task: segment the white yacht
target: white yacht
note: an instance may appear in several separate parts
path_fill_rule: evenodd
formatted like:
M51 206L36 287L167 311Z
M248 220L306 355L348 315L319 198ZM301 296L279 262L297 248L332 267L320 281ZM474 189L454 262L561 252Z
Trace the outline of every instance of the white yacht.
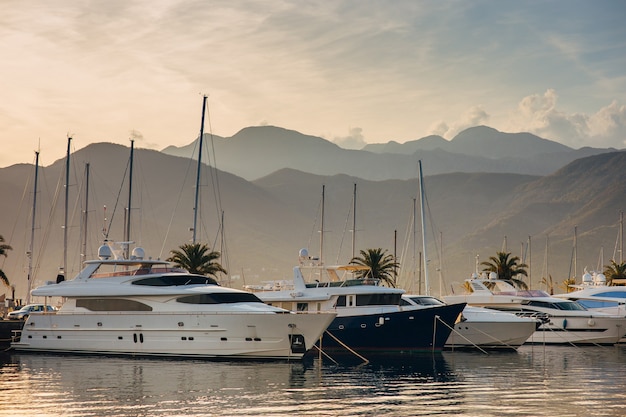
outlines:
M495 274L491 273L489 278L483 274L479 276L475 274L467 281L473 292L459 295L451 295L443 297L445 302L466 302L471 305L512 312L518 315L534 317L541 319L542 323L529 339L527 343L546 344L616 344L626 333L626 317L606 314L599 312L591 311L574 301L553 297L541 290L530 290L522 291L517 289L507 281L498 279Z
M452 331L445 344L445 348L511 349L516 349L528 340L540 324L540 320L530 317L520 317L514 314L491 309L467 305L463 310L460 320L456 322ZM402 298L402 308L422 308L434 305L444 305L445 303L435 297L424 295L416 295L404 294Z
M294 280L290 283L283 281L245 288L252 291L261 299L268 304L294 311L322 312L331 311L337 314L325 333L321 341L321 350L327 353L344 354L355 352L361 355L402 355L442 349L454 325L465 305L464 301L458 304L432 306L422 309L405 309L400 306L401 298L404 290L379 285L379 279L354 279L354 272L365 267L354 265L324 265L317 259L308 256L308 250L300 250L299 265L294 268Z
M597 311L617 315L626 316L626 286L610 286L606 285L606 278L603 273L589 272L585 271L582 277L582 284L570 285L577 290L567 293L554 295L555 297L567 299L575 301L592 311Z
M143 250L136 247L130 259L125 259L108 244L99 249L99 259L85 262L85 268L72 280L44 285L32 291L32 296L47 297L62 297L65 301L60 309L53 313L31 314L23 327L19 339L11 344L18 351L164 356L206 358L301 359L321 336L336 314L331 312L315 314L298 314L279 308L268 306L251 293L220 286L211 278L171 267L168 262L144 259Z

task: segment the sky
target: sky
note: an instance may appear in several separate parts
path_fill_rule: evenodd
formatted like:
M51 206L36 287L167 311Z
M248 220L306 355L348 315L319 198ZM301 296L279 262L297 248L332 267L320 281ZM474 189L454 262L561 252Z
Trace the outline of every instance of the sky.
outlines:
M65 156L68 135L75 150L94 142L111 142L160 150L170 145L183 146L195 140L200 130L202 95L208 95L208 117L204 131L228 138L247 126L272 125L327 139L347 148L359 149L367 143L404 142L437 133L449 140L465 128L483 124L505 132L527 132L574 147L626 148L626 2L621 0L464 1L416 0L261 0L107 0L1 0L0 9L0 168L17 163L33 163L37 149L44 167Z

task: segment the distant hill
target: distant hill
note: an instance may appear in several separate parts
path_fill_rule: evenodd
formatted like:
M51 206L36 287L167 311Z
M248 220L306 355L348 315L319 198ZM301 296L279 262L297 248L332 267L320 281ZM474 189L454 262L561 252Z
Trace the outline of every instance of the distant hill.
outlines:
M344 174L370 180L408 179L417 177L417 163L419 159L430 162L429 172L433 175L456 172L491 172L536 175L547 175L578 158L615 150L586 148L578 150L526 133L505 133L483 126L466 129L449 142L439 136L430 136L401 144L395 142L367 145L361 150L349 150L341 148L325 139L271 126L247 127L230 138L204 136L212 155L203 152L203 161L209 161L218 168L250 180L254 180L284 168L290 168L318 175ZM197 154L195 141L184 147L170 147L163 149L163 153L190 158Z
M584 266L595 270L603 247L604 264L612 257L615 246L619 211L626 207L626 184L622 179L626 166L626 152L613 152L579 159L547 176L487 172L431 174L438 161L431 159L423 160L427 206L427 236L431 280L439 281L437 267L441 261L442 288L447 292L475 270L475 262L485 260L506 245L508 250L531 264L531 278L535 284L548 272L558 283L570 275L575 227L578 235L577 273L579 277ZM417 178L373 181L345 174L317 175L290 168L284 168L251 182L239 176L204 166L201 185L199 239L224 253L223 263L232 275L229 285L240 288L243 283L290 278L299 248L307 247L311 254L319 255L322 187L324 191L324 259L327 263L346 262L352 257L352 233L354 185L356 184L356 250L380 247L398 255L403 266L402 285L408 288L418 254L413 253L414 247L421 252L421 238L413 245L414 232L421 237L420 222L413 226L414 206L419 206ZM191 239L195 169L194 160L136 148L131 219L131 236L152 257L166 258L171 250ZM72 154L71 163L69 245L70 276L77 271L80 260L85 185L84 180L85 162L90 164L87 256L93 258L106 230L110 238L120 241L126 213L129 148L117 145L102 143L90 145ZM30 216L33 166L16 165L0 169L0 232L13 249L0 267L9 277L20 297L25 296L27 260L25 256L31 231ZM62 259L62 196L65 161L60 160L41 168L35 250L36 284L55 278ZM253 146L254 137L246 139L249 146ZM224 220L223 235L220 226L222 215Z

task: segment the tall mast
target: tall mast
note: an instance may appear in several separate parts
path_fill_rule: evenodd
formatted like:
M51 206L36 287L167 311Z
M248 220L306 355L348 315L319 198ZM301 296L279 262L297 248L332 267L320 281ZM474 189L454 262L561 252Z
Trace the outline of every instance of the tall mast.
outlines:
M622 264L624 263L624 212L620 210L619 215L619 263Z
M323 263L323 246L324 224L324 217L325 195L325 185L323 185L322 188L322 193L321 212L321 216L320 237L320 256L319 254L320 261L320 265L324 264Z
M428 261L426 242L425 215L424 188L423 181L422 164L420 159L419 162L419 176L420 196L421 214L422 236L423 253L424 265L424 281L425 285L426 295L430 295L430 285L428 273Z
M129 160L129 179L128 200L126 220L125 234L124 238L125 244L125 258L128 259L130 254L131 218L132 187L133 177L134 148L134 141L135 140L131 139L130 155Z
M38 150L35 153L36 156L35 161L35 167L34 188L32 212L31 235L29 248L28 255L29 260L28 269L28 276L26 300L26 304L30 304L30 295L32 284L32 268L34 248L34 238L36 223L35 219L36 215L36 206L38 182L39 154Z
M68 137L67 145L66 160L66 169L65 192L64 221L64 237L63 260L63 275L66 275L68 271L67 268L67 257L68 235L68 223L69 201L69 187L70 165L70 149L72 137Z
M412 262L413 267L412 270L413 278L412 276L411 290L413 290L413 286L416 280L417 270L421 267L417 262L417 245L416 241L417 237L417 228L416 224L417 218L417 211L416 198L413 198L413 216L412 220L413 226L413 237L412 241L413 245L413 252L412 250L413 256ZM418 282L418 290L422 289L421 288L421 283Z
M89 184L90 164L86 162L85 167L85 198L84 202L85 206L83 216L83 234L81 256L81 265L86 260L87 236L88 213L89 191Z
M352 255L351 259L355 257L355 247L356 225L356 189L357 185L358 184L354 183L353 200L353 219L352 240Z
M197 166L196 184L195 195L194 211L193 228L193 232L192 243L196 244L197 228L197 219L199 208L198 209L199 194L201 171L201 162L203 147L204 124L205 118L207 96L204 94L203 99L201 122L198 149L199 147Z

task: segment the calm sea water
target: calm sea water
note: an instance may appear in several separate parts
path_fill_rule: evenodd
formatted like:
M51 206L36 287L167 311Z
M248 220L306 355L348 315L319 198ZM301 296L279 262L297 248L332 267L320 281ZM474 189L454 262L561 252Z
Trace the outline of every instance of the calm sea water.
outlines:
M293 363L177 360L31 354L0 355L0 416L323 416L560 416L626 416L626 346L610 347L550 347L524 346L516 352L446 352L400 360L386 361L377 360L365 365L314 360Z

